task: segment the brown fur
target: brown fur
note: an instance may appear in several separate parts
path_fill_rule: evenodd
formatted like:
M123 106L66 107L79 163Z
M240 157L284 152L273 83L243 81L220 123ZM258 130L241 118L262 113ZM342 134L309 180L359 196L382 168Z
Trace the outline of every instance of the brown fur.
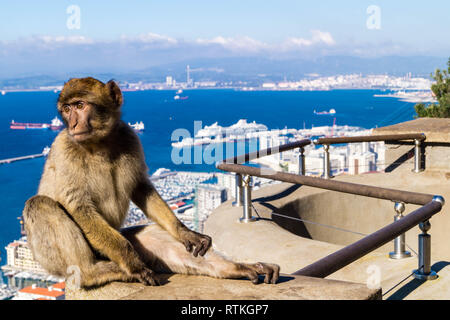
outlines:
M145 284L158 285L154 272L172 272L207 275L225 278L247 277L258 283L258 274L266 274L266 283L275 283L278 278L279 266L266 264L238 264L225 259L213 252L210 237L191 231L180 222L159 195L147 177L147 169L140 141L131 128L120 120L121 92L113 80L105 84L93 78L71 79L66 83L58 100L58 108L67 126L56 138L47 159L37 194L26 202L23 214L30 247L37 261L52 274L67 276L67 269L72 265L81 269L81 285L85 287L104 284L113 281L139 281ZM124 236L119 230L126 216L131 199L144 213L160 225L163 229L154 227L137 232L127 230ZM77 135L77 131L89 131L81 140Z

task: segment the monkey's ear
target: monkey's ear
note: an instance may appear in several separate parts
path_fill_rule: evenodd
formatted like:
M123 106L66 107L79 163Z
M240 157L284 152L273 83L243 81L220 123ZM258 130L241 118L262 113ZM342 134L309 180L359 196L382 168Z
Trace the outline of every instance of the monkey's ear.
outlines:
M112 80L111 80L107 82L106 86L109 92L109 93L117 107L119 107L122 105L123 101L122 93L118 85Z

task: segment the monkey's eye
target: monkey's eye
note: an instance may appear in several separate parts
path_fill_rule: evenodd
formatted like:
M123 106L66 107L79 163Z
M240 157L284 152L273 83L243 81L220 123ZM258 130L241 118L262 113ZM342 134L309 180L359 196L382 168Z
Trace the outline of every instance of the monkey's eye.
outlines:
M84 105L84 103L80 101L80 102L77 103L76 106L77 109L83 109Z
M68 113L70 110L70 105L66 104L62 106L62 108L64 112Z

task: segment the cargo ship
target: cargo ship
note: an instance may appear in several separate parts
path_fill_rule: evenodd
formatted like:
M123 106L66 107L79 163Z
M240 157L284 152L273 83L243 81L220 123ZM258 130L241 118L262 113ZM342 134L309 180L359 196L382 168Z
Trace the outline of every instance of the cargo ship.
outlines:
M336 110L335 109L331 109L328 111L319 111L319 112L315 110L314 109L314 114L319 115L332 115L336 114Z
M135 124L128 123L128 125L136 131L144 131L145 127L143 122L141 120L140 122L136 122Z
M28 129L42 129L61 130L63 126L63 125L62 121L56 117L52 119L51 123L22 123L16 122L12 119L10 126L11 129L19 129L23 130Z

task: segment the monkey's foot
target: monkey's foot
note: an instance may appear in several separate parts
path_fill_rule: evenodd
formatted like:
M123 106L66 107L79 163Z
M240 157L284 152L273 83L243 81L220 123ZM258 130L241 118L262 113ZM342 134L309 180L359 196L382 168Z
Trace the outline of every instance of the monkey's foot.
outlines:
M133 277L139 282L140 282L145 285L155 286L159 286L160 284L158 280L153 271L147 268L143 268L140 272L133 274Z
M246 265L249 269L246 275L252 282L254 284L259 284L259 275L265 275L264 283L269 284L274 284L278 281L280 268L278 265L259 262L258 263Z

